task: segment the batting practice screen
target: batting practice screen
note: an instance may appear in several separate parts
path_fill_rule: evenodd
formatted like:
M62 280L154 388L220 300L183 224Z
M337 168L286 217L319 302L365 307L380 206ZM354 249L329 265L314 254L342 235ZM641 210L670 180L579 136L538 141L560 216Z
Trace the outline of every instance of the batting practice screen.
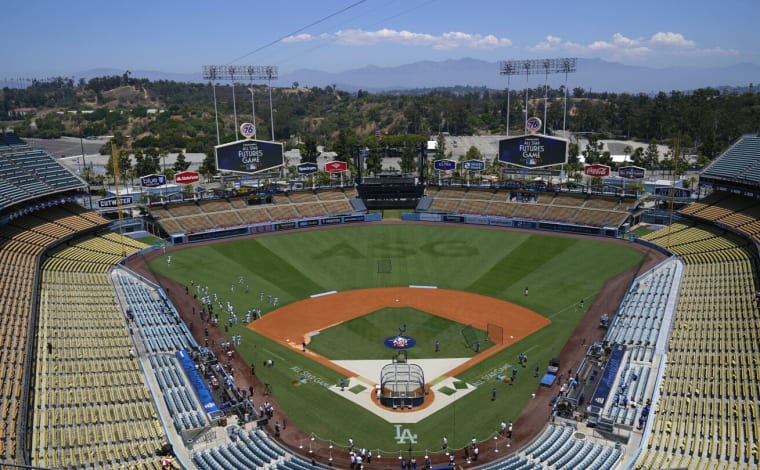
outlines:
M221 171L227 171L251 173L261 172L284 165L283 143L254 140L242 140L215 147L217 169Z
M523 136L508 138L499 141L499 150L498 159L502 162L517 166L529 168L536 168L564 164L567 160L567 151L568 141L563 139L544 136L542 135L523 135Z

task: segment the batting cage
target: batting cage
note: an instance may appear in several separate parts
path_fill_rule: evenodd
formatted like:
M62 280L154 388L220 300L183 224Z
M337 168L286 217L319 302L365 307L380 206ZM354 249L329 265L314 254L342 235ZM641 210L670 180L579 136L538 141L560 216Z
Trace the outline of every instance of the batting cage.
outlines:
M503 327L492 323L488 323L486 332L475 328L471 325L467 325L460 330L465 346L470 349L476 349L480 342L488 341L496 345L503 344Z
M394 362L383 367L381 371L380 384L378 397L382 405L394 408L405 407L409 408L422 405L424 401L425 391L425 384L424 373L421 367L416 364Z

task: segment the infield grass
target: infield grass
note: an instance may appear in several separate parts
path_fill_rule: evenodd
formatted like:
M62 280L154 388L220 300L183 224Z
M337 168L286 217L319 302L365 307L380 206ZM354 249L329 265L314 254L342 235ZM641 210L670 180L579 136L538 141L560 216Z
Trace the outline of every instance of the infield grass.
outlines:
M475 353L474 349L466 344L461 332L465 325L411 308L385 308L326 329L311 338L309 349L331 359L389 359L398 352L385 347L384 339L400 334L398 329L406 325L405 335L416 339L416 346L407 350L407 359L419 359L449 357L472 357ZM476 330L483 351L493 344L486 339L486 332ZM436 340L440 345L440 351L436 354L435 347Z
M552 324L462 373L457 379L476 385L476 389L455 403L420 422L403 426L418 436L414 450L419 459L426 449L439 450L441 437L447 435L452 448L462 448L473 436L480 440L491 439L501 420L514 421L538 385L531 372L536 365L543 369L550 358L559 354L584 312L577 305L581 297L590 305L606 280L642 261L642 255L621 245L594 239L579 239L526 232L490 230L455 225L371 224L321 230L285 233L202 246L172 252L172 266L168 266L161 255L150 264L151 268L188 286L191 280L233 304L240 319L248 308L260 307L265 314L274 308L269 298L277 297L280 306L306 298L315 293L375 287L426 285L487 295L527 307L550 319ZM396 443L396 427L326 389L325 385L336 384L342 379L336 372L312 361L299 352L270 341L240 324L229 327L229 334L243 337L239 352L251 363L258 364L256 370L261 381L271 384L277 403L288 412L288 420L316 438L335 443L336 453L352 436L356 444L394 456L409 446ZM497 380L498 371L513 368L521 351L530 358L512 386ZM398 332L398 320L380 329L389 336ZM386 269L378 273L378 260L389 260L390 266ZM260 366L265 359L275 359L275 367L265 368ZM498 390L498 400L490 401L493 386ZM302 385L293 386L302 377L309 378ZM220 315L220 325L227 319L225 314Z

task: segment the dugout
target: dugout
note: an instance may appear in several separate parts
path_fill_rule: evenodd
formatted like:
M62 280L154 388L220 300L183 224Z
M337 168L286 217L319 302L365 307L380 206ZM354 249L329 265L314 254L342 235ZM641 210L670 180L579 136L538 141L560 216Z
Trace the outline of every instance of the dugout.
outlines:
M412 364L405 362L394 362L383 367L381 371L379 395L379 400L382 405L393 408L412 408L416 406L420 406L424 403L425 395L425 384L424 373L421 367L417 364Z

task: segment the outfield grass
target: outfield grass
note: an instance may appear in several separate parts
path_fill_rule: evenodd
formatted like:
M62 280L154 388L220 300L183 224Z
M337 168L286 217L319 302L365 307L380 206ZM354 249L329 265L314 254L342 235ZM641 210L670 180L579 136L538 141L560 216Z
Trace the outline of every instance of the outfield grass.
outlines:
M411 308L385 308L327 329L312 337L308 348L333 360L348 359L389 359L398 352L384 346L384 338L399 335L399 327L406 325L405 335L414 338L418 344L407 351L407 359L450 358L472 357L475 353L473 343L468 346L462 333L465 325ZM486 331L471 329L477 331L477 337L481 344L481 352L493 344L487 340ZM436 340L441 346L440 351L436 354L435 347Z
M478 387L453 405L416 424L403 426L419 436L414 450L439 449L441 436L446 434L452 447L463 447L473 436L484 440L493 434L501 420L515 420L538 383L531 372L536 365L544 368L550 358L559 354L584 312L576 307L581 297L589 306L606 280L640 262L642 255L621 245L593 239L577 239L524 232L489 230L453 225L371 224L330 229L288 233L198 247L173 252L170 268L160 256L151 263L151 268L189 286L191 279L233 303L238 314L251 307L261 307L265 313L272 309L267 296L278 297L281 306L324 291L393 286L429 285L487 295L530 308L553 321L549 326L464 372L458 378ZM239 352L249 361L258 364L269 358L277 359L275 368L256 367L260 380L271 384L278 403L288 411L290 421L309 433L344 447L350 435L358 445L382 450L386 454L399 451L395 427L327 390L322 384L337 384L342 378L335 372L286 347L277 344L237 324L227 334L243 336ZM494 372L515 366L519 352L528 353L529 365L519 373L515 385L508 386L492 378ZM292 384L307 371L313 379L297 387ZM498 400L490 401L492 387L498 387ZM378 273L378 259L391 264ZM390 336L399 325L394 322L386 330ZM524 287L530 288L530 296L523 296ZM244 277L243 285L238 283L239 275Z

